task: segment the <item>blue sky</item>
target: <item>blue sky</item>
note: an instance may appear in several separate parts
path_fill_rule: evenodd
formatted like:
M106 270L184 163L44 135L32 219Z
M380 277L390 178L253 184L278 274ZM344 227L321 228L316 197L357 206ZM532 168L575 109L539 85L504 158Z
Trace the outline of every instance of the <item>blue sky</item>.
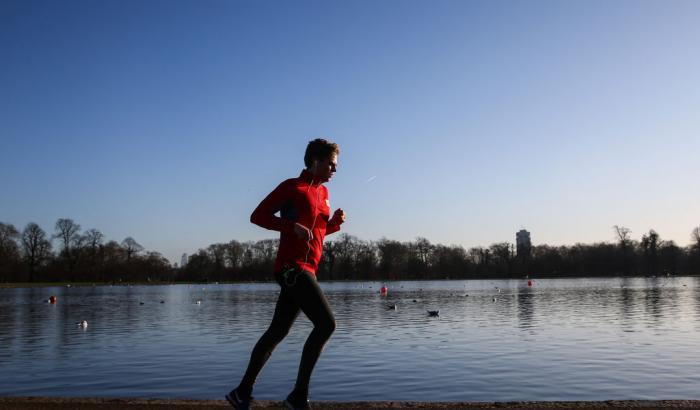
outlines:
M427 237L431 242L469 247L513 240L516 229L530 229L534 243L565 244L613 240L613 224L629 227L636 239L651 228L682 246L689 243L691 229L700 225L700 24L700 3L695 1L196 1L19 1L0 2L0 221L22 227L34 221L50 232L59 217L72 218L85 229L96 228L118 242L128 236L174 261L214 242L268 238L276 235L248 223L252 209L279 181L299 174L306 142L321 135L341 144L338 173L329 185L332 207L343 207L349 216L343 230L364 239Z

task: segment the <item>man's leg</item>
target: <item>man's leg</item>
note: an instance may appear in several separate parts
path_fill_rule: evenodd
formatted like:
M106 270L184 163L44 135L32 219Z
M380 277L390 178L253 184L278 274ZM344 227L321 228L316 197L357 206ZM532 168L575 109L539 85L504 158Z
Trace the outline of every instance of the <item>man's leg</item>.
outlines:
M326 298L316 280L309 272L303 272L299 276L292 294L295 301L315 327L309 336L304 346L294 392L305 398L308 394L309 383L312 372L324 346L336 328L335 318Z
M258 375L271 355L276 346L281 342L288 333L299 312L299 308L286 286L282 285L280 293L272 320L269 327L256 344L251 354L251 358L248 367L242 380L238 388L240 393L250 395Z

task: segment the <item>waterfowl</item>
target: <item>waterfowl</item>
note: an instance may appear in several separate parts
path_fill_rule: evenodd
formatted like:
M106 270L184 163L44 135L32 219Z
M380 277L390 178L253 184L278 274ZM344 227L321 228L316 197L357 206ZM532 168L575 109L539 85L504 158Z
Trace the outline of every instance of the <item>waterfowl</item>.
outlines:
M432 317L438 317L439 315L439 310L427 310L428 315Z
M82 328L86 328L88 326L88 322L85 320L83 320L79 322L76 322L77 325Z

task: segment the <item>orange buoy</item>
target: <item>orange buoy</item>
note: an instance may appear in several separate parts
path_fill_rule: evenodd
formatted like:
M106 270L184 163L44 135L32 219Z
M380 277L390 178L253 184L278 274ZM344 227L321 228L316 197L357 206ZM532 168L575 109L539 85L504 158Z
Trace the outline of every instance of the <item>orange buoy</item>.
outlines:
M388 293L388 287L385 285L380 288L380 294L385 295Z
M52 296L49 297L49 303L54 304L57 302L57 297L52 295Z

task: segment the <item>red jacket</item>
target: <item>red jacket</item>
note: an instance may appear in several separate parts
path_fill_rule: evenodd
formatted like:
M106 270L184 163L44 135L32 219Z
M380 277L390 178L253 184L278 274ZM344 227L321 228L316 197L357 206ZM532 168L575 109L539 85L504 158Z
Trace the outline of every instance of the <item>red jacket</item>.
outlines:
M264 228L280 232L280 242L274 269L276 273L287 267L297 267L315 274L322 254L323 241L326 234L334 233L340 229L340 224L329 224L330 208L327 189L307 170L303 170L299 177L286 180L277 186L257 207L253 212L250 218L251 222ZM313 237L309 242L299 238L294 231L295 223L299 223L312 231ZM280 212L280 216L276 216L276 212Z

